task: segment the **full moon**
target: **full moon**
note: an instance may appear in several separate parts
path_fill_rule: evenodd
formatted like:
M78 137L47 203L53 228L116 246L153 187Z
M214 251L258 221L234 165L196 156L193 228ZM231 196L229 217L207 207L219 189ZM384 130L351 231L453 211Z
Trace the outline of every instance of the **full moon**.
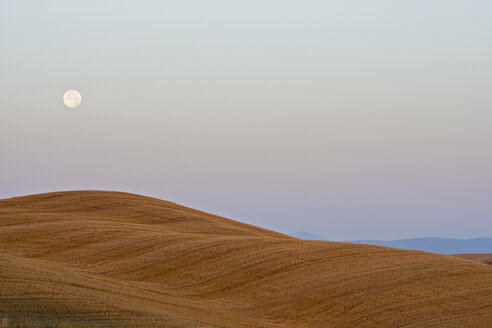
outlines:
M74 90L69 90L64 94L63 99L63 101L66 106L70 108L74 108L80 105L81 101L81 95L78 91Z

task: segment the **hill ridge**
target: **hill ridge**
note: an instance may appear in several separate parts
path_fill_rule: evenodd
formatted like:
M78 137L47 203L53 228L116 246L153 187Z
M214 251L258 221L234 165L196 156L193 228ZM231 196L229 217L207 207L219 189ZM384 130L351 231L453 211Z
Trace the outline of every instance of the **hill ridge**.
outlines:
M99 191L71 191L10 198L0 200L0 318L32 327L48 323L53 326L94 327L276 327L400 327L413 325L431 327L492 326L492 267L449 256L375 246L336 242L299 240L274 232L153 198L123 193Z

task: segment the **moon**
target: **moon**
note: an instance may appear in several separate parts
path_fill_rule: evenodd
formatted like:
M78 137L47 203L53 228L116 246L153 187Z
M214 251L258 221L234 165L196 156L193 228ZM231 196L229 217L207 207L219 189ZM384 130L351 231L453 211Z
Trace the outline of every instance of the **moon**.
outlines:
M70 108L74 108L80 105L82 99L81 98L81 94L76 90L70 90L66 91L63 97L63 101L66 106Z

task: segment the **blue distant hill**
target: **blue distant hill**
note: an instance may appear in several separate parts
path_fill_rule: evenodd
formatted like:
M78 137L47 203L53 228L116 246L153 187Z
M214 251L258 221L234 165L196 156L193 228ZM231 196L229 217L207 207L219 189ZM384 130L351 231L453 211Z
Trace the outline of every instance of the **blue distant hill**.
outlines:
M387 241L371 240L360 240L348 241L348 242L368 244L384 246L404 249L415 250L444 254L482 253L492 253L492 238L457 239L447 238L416 238L414 239L407 239Z
M390 241L372 240L349 240L344 242L367 244L413 250L417 250L442 254L453 254L476 253L492 253L492 238L457 239L449 238L436 238L431 237L427 238L421 238L394 240ZM307 232L301 231L288 235L305 240L328 240L327 238Z
M288 234L289 236L301 239L308 240L316 240L327 241L328 239L324 237L307 232L303 231L299 231L301 232L297 232L289 234Z

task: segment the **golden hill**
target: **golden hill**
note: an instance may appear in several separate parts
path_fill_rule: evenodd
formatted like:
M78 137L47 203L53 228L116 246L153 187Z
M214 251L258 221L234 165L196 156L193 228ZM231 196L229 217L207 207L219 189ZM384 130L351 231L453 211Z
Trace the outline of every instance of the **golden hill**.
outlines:
M78 191L43 194L0 200L0 326L109 327L328 327L492 327L492 267L454 257L374 246L333 242L305 241L156 199L118 192Z
M455 254L457 255L452 255L461 258L478 262L483 263L490 265L492 265L492 254Z

